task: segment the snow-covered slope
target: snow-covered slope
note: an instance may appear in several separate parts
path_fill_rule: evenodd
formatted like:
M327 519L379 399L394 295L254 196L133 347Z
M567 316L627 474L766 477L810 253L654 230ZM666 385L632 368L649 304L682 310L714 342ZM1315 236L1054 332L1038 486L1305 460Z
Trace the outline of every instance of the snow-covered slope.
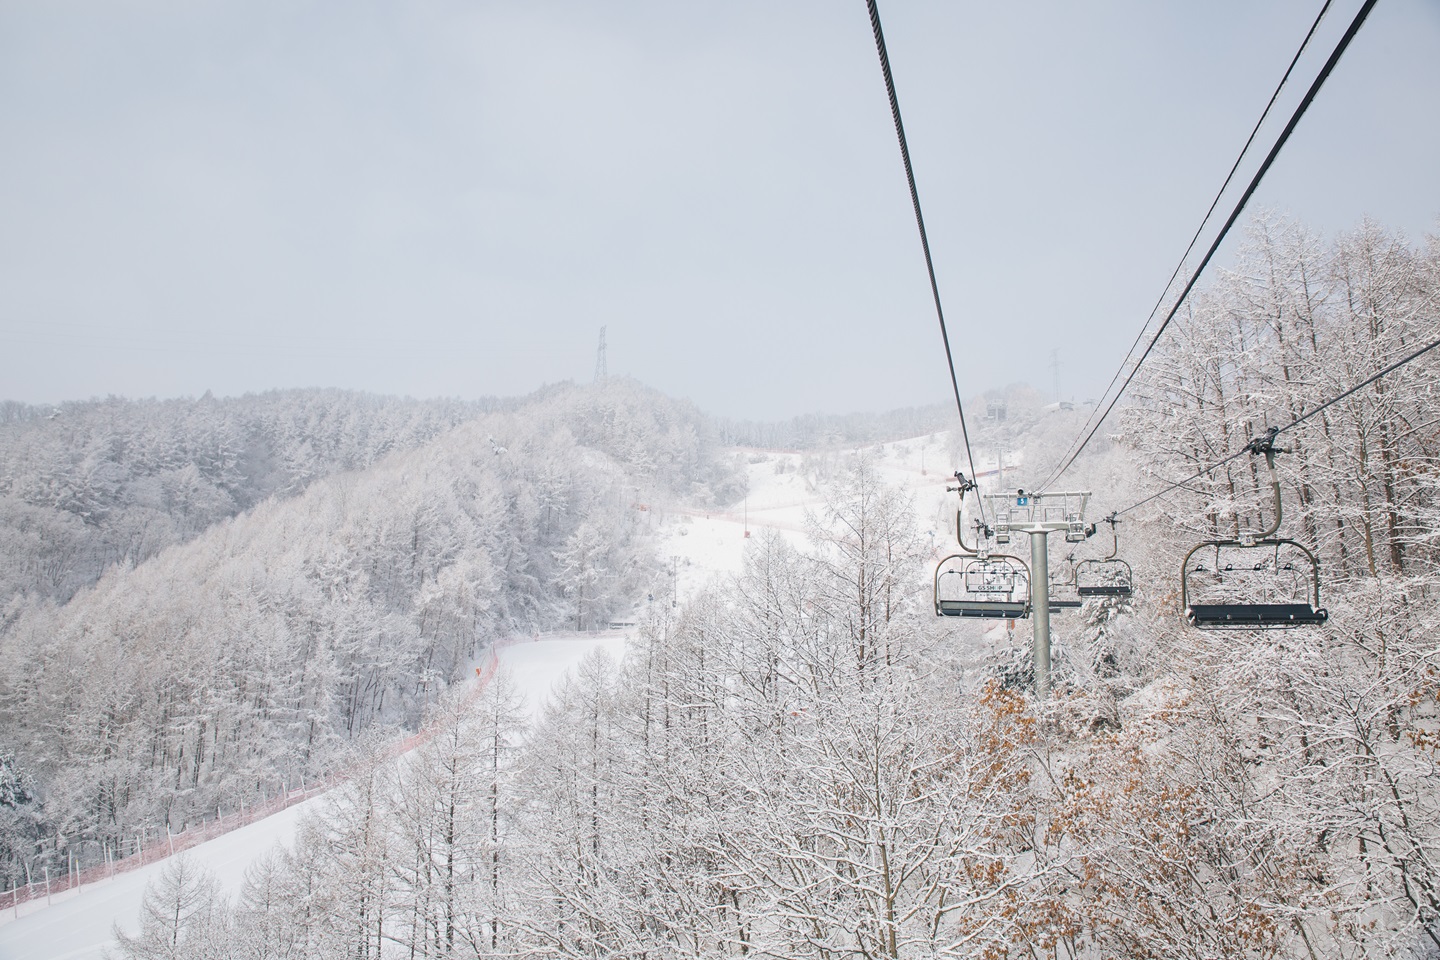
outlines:
M117 923L134 934L146 885L159 874L166 861L162 859L97 883L56 895L48 905L44 898L21 905L0 921L0 957L4 960L99 960L106 948L115 946L111 927ZM290 838L301 815L325 802L323 796L318 796L266 818L233 831L191 849L185 854L214 873L228 896L233 896L243 881L245 870L257 855Z
M749 494L743 503L725 512L684 509L674 510L660 531L659 555L673 565L675 598L682 602L718 573L739 573L747 542L763 530L772 529L798 541L804 538L807 513L823 508L827 482L845 473L840 459L855 451L803 453L767 450L744 450L739 453L746 459ZM942 433L862 449L873 458L879 475L888 483L912 493L919 529L933 533L937 552L954 544L944 534L955 507L954 495L946 492L946 482L953 482L948 457L950 434Z

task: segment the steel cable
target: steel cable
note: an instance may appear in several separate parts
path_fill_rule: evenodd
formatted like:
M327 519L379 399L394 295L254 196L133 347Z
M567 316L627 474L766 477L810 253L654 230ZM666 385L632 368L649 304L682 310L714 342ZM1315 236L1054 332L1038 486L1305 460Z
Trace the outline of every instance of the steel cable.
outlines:
M903 162L923 251L936 313L938 319L952 386L957 407L967 459L973 480L976 474L953 356L926 229L924 223L917 186L878 10L876 0L867 0L870 19ZM983 500L979 503L981 519L985 519Z
M1057 481L1074 462L1112 411L1152 351L1160 337L1179 311L1202 274L1308 108L1378 0L1366 0L1304 96L1194 272L1181 293L1119 389L1080 443L1048 477L1042 489Z
M1255 124L1171 275L1122 362L1101 396L1102 403L1119 380L1143 339L1145 332L1158 313L1206 226L1209 222L1259 132L1269 115L1300 59L1330 8L1332 0L1326 0ZM1077 435L1076 440L1092 424L1093 412ZM1042 488L1058 478L1058 474L1052 474ZM1076 442L1072 441L1066 455Z

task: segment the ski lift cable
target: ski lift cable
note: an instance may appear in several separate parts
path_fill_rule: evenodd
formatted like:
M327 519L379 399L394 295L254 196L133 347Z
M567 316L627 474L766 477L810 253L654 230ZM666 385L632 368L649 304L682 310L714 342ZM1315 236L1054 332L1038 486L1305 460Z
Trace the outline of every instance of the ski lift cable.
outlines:
M957 407L966 455L972 478L977 475L970 444L956 371L926 229L924 224L915 176L899 107L898 100L876 0L866 0L876 47L880 62L921 242L930 285ZM980 514L983 522L985 516L985 506L980 500Z
M1145 332L1154 320L1194 249L1205 227L1210 221L1218 205L1231 183L1299 61L1331 6L1332 0L1326 0L1280 80L1231 167L1160 295L1111 381L1101 395L1102 402L1116 385L1143 339ZM1090 424L1096 413L1092 412L1071 444L1072 448ZM1058 472L1044 486L1058 479Z
M1437 339L1414 351L1368 378L1302 415L1285 426L1273 428L1276 435L1288 431L1312 418L1332 406L1440 346L1440 339ZM1248 446L1239 451L1180 480L1172 483L1156 493L1122 510L1116 511L1116 516L1129 513L1167 493L1234 461L1252 449Z
M1308 108L1378 0L1366 0L1304 96L1217 235L1156 332L1114 396L1080 443L1042 485L1042 490L1057 481L1074 462L1115 407L1162 335L1181 308L1202 274Z

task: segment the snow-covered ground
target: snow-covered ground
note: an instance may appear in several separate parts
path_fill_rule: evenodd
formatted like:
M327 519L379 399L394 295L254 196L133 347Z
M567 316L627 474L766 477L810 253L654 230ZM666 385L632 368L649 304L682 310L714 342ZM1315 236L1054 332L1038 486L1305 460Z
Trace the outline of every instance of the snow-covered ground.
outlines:
M0 957L4 960L99 960L107 947L113 948L112 925L119 922L130 934L137 932L140 909L146 886L167 862L163 859L84 887L56 895L49 905L44 898L23 904L0 920ZM266 818L223 835L191 849L185 854L214 873L228 896L233 896L241 886L246 868L261 853L292 837L300 815L323 804L324 796L317 796Z
M835 454L807 455L794 452L745 450L751 492L738 511L723 512L671 508L658 532L660 556L673 564L672 594L682 602L700 590L716 575L739 572L747 544L765 528L802 540L807 512L822 507L824 499L815 479L825 471L824 457L840 470ZM164 859L75 890L23 904L0 915L0 960L101 960L107 948L114 949L113 925L135 932L146 885L163 869ZM944 493L949 478L948 439L944 434L872 448L881 477L913 492L920 529L934 531L936 557L948 552L947 511L954 512L954 495ZM559 633L518 640L499 651L500 668L510 675L533 711L538 713L555 682L593 649L601 648L618 660L623 654L629 630L613 630L598 634ZM234 896L242 883L246 867L259 855L292 839L299 817L324 803L321 795L190 849L186 854L216 875L227 895ZM669 603L673 597L655 596L648 603Z
M750 492L742 504L725 511L674 509L659 532L659 554L672 565L674 599L682 602L709 583L716 573L739 573L747 543L765 530L775 530L799 543L804 539L807 514L823 508L825 475L844 475L843 458L850 452L810 453L748 449L739 452L745 459ZM955 495L946 492L946 483L954 483L949 457L950 434L942 433L865 448L874 458L873 462L882 481L913 494L918 527L931 535L936 558L952 551L954 543L947 531L953 522ZM654 602L668 602L672 597L655 596Z
M562 676L589 653L598 648L617 661L622 658L629 634L620 630L601 634L567 633L548 634L538 639L517 642L502 649L499 654L500 666L524 696L533 717L542 711L549 693Z

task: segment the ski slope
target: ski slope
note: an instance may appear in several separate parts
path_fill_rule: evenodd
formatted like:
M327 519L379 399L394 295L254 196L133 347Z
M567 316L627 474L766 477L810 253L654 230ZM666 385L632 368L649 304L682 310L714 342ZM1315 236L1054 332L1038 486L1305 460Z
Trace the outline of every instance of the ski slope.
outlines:
M656 533L660 555L672 565L671 597L653 596L648 603L685 602L718 575L740 572L746 547L762 530L773 529L800 542L808 513L822 507L824 499L813 475L806 475L803 455L791 451L740 451L746 462L750 493L740 510L724 512L670 508ZM162 859L77 889L25 903L0 914L0 960L100 960L117 945L111 933L115 925L134 935L146 886L157 877L167 861ZM589 652L599 647L618 661L624 654L627 632L609 631L597 634L559 633L515 640L498 651L499 669L509 674L534 716L540 712L554 684ZM947 508L953 511L953 496L946 496L945 435L871 448L881 477L914 493L919 528L933 531L939 553ZM225 895L233 898L242 885L247 866L277 844L289 845L301 816L324 807L323 794L189 849L185 855L215 874Z
M747 448L737 452L745 459L749 493L743 503L723 511L676 508L659 532L659 557L672 565L674 599L682 603L704 587L718 573L740 573L746 545L764 530L775 530L800 545L805 539L807 516L824 508L824 488L830 477L845 475L844 459L856 450L805 453ZM870 455L879 477L887 484L913 495L917 528L930 534L935 560L949 552L955 543L947 531L953 519L955 496L945 490L955 468L949 461L950 434L945 432L862 448ZM982 470L988 462L981 456Z
M4 960L101 960L106 949L116 947L111 928L117 923L130 934L138 932L138 917L147 884L158 875L168 860L163 859L81 888L56 895L48 906L44 898L22 904L0 921L0 957ZM324 803L323 794L200 845L184 853L214 873L228 896L233 897L240 887L247 867L260 854L292 837L300 816Z

